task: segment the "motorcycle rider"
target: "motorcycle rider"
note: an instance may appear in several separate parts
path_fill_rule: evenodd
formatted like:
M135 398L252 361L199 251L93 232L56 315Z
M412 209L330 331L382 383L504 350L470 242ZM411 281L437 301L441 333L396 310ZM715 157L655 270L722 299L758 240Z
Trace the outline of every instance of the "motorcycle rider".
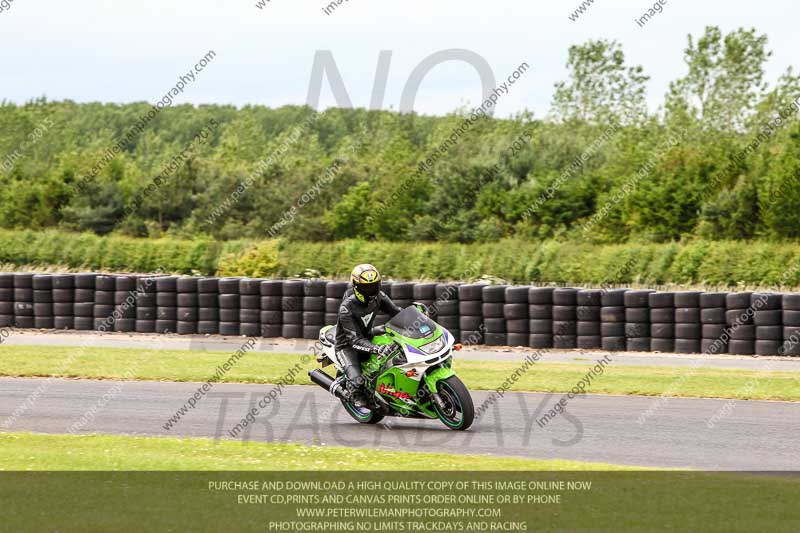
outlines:
M351 271L351 287L346 291L339 309L335 343L336 354L343 365L347 388L357 406L364 407L369 401L362 374L361 359L366 358L373 353L384 356L393 351L392 345L375 345L370 340L376 333L371 330L376 312L379 310L393 317L402 310L381 290L381 278L377 269L372 264L359 264Z

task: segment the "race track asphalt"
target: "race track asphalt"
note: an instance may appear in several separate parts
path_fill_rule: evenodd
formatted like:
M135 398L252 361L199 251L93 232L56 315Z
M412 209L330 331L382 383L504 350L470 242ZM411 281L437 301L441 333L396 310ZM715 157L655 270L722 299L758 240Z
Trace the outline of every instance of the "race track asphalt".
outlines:
M294 442L310 445L340 446L551 459L564 459L640 466L689 468L707 470L800 470L800 403L596 395L579 396L569 402L566 416L559 416L541 428L536 421L560 399L562 395L534 393L508 393L490 407L468 432L452 432L437 421L388 418L375 427L356 424L327 392L315 386L294 386L285 388L238 438L246 446L249 441ZM99 433L120 435L231 438L229 432L264 395L275 389L274 385L217 384L178 424L168 430L163 426L199 387L196 383L102 381L82 380L0 378L0 431L28 431L57 434L69 432L69 428L83 417L86 423L77 428L77 433ZM35 400L14 419L7 418L39 389ZM487 399L490 393L477 391L472 394L477 407Z

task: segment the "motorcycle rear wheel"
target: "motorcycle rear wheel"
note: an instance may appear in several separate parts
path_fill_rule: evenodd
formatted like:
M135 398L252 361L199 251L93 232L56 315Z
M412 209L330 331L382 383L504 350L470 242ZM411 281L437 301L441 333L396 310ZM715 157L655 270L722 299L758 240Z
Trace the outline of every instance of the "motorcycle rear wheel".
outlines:
M360 423L365 424L375 424L381 421L385 416L377 413L369 409L355 406L353 403L342 399L341 402L348 414L354 419Z
M341 402L347 413L356 421L363 424L375 424L381 421L385 416L366 408L358 407L351 402L342 399ZM337 372L337 378L341 376L341 372Z

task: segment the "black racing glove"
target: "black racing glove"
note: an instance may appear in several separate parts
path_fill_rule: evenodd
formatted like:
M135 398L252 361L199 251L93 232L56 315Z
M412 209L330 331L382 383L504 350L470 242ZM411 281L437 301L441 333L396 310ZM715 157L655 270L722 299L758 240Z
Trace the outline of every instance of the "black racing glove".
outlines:
M381 357L385 357L389 355L395 351L395 346L392 342L392 344L381 345L377 347L376 353Z

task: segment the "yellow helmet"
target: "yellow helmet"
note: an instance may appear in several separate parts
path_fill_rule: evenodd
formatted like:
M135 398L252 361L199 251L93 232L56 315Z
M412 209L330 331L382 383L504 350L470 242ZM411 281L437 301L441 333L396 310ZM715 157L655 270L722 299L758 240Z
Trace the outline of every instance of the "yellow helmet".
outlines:
M372 264L359 264L351 271L351 281L356 297L362 302L367 302L375 299L379 295L381 287L381 278L377 269Z

